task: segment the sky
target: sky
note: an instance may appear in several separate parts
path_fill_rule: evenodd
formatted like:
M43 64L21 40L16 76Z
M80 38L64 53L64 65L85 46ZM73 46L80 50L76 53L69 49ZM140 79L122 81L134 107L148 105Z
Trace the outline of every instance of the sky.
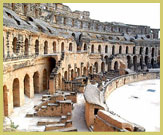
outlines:
M160 4L158 3L62 3L65 5L69 6L73 12L74 11L76 10L83 11L89 11L90 13L90 18L92 19L99 20L102 22L121 22L126 24L145 25L149 26L152 28L160 28Z

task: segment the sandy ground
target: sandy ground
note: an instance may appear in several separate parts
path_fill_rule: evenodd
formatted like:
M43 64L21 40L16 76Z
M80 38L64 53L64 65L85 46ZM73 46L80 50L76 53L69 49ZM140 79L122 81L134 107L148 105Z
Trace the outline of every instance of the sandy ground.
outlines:
M24 105L20 107L16 107L14 108L14 112L12 114L9 118L13 121L15 126L18 125L18 126L17 130L22 131L30 132L31 131L44 131L45 127L43 126L37 126L37 122L41 120L52 120L57 121L61 118L57 117L37 117L29 118L25 117L28 112L34 112L34 108L33 110L34 105L37 105L41 103L41 98L43 94L35 94L34 98L30 99L29 98L25 96L25 103ZM86 131L90 131L87 128L84 118L84 104L85 100L84 99L83 94L78 94L77 97L77 102L78 103L74 104L74 110L72 112L72 116L73 126L77 128L78 130L83 132Z
M113 92L111 94L107 100L107 102L106 102L110 110L111 110L118 114L122 117L132 122L142 126L147 130L145 131L160 131L160 80L158 79L154 79L156 80L149 80L138 82L137 82L122 86L123 87L118 88Z

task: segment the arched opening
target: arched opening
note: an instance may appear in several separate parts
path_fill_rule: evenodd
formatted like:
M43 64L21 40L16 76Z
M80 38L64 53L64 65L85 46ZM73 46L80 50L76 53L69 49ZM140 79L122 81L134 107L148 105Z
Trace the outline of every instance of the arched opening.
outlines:
M74 77L73 71L74 72L72 68L71 73L71 81L73 81Z
M80 70L81 69L77 68L77 75L79 78L80 74Z
M67 82L68 78L68 74L66 70L64 73L64 78Z
M131 66L131 57L129 56L127 56L127 65L129 66L127 66L130 70Z
M136 54L136 49L137 48L133 47L133 54Z
M37 72L35 72L33 76L33 81L34 93L39 93L39 73Z
M64 42L62 42L61 45L61 52L64 52Z
M145 63L148 68L149 61L149 57L147 56L145 56Z
M153 69L154 67L154 59L152 57L151 61L151 65Z
M115 46L112 46L112 55L116 54L115 53Z
M136 71L137 69L137 56L134 56L133 59L134 70Z
M147 46L145 53L147 56L148 54L148 48Z
M44 43L44 54L48 54L48 42L46 40Z
M86 67L84 67L83 70L83 75L86 76Z
M84 51L88 50L87 49L87 44L84 44Z
M123 53L122 52L122 46L120 46L119 49L119 54Z
M72 51L72 43L70 43L69 46L69 51Z
M53 53L56 53L56 42L54 40L53 45Z
M154 48L152 48L152 51L151 56L154 57Z
M94 45L92 45L91 48L91 53L94 53Z
M28 55L28 47L29 49L28 44L28 39L25 39L25 48L24 55Z
M101 64L101 72L104 73L105 71L105 63L103 61Z
M90 74L93 74L93 69L91 65L90 67L90 72L89 70Z
M106 44L105 49L105 53L108 53L108 46Z
M39 55L39 41L37 39L35 42L35 55Z
M15 36L12 43L13 45L13 53L18 53L17 42L17 38Z
M104 59L106 64L108 64L108 56L105 56Z
M26 15L28 10L28 6L26 5L24 5L24 15Z
M98 63L96 61L94 65L95 69L95 72L98 73Z
M128 54L128 46L126 46L126 54Z
M20 105L20 94L19 85L19 81L17 77L15 80L14 78L13 85L13 106L15 107L19 107Z
M47 70L45 68L43 71L43 90L47 90L48 88L48 77Z
M141 56L143 52L143 48L141 47L140 47L139 53Z
M141 57L140 60L140 65L141 69L145 68L143 66L143 57Z
M4 112L4 116L8 116L8 99L7 86L5 84L3 87L3 106Z
M101 45L99 45L98 48L98 52L101 53Z
M28 74L26 74L24 78L24 94L28 97L30 97L30 78Z
M49 60L49 70L50 74L52 71L56 66L56 60L54 58L50 57Z
M118 64L117 60L114 64L114 70L117 71L118 71Z

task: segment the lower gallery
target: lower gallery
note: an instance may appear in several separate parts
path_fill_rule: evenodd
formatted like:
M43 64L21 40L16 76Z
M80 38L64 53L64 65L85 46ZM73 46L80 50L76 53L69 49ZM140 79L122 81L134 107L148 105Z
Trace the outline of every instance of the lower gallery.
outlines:
M160 48L159 29L154 29L147 26L126 24L114 22L102 22L91 19L89 11L73 11L67 6L61 3L4 3L3 8L3 113L4 117L3 126L4 131L42 131L40 132L51 131L72 132L81 131L92 132L96 131L119 132L131 132L160 131L160 74Z

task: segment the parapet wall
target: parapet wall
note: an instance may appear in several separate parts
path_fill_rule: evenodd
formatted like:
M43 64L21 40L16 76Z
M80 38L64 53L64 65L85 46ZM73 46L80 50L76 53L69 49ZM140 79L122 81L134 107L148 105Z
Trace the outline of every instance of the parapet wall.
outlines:
M156 72L146 72L144 73L137 73L120 76L113 79L104 85L103 90L104 91L100 91L96 86L92 85L88 85L85 90L84 95L86 101L85 108L85 118L88 128L94 131L141 131L141 132L146 130L142 127L138 125L128 121L123 118L122 118L115 112L111 112L110 113L109 108L105 103L106 99L108 98L112 91L113 92L117 88L129 83L145 80L155 79L159 77L160 73ZM112 121L106 121L106 119L110 119ZM124 126L119 126L119 124L122 125ZM126 125L128 126L126 129ZM113 123L111 122L116 121ZM105 113L105 118L104 116ZM103 94L103 98L102 96Z
M157 77L158 75L159 77L159 73L153 72L146 73L146 72L144 73L140 73L125 75L115 78L109 82L109 83L105 85L104 96L105 100L108 98L111 93L112 92L117 88L118 88L126 84L139 81L145 80L156 79Z

